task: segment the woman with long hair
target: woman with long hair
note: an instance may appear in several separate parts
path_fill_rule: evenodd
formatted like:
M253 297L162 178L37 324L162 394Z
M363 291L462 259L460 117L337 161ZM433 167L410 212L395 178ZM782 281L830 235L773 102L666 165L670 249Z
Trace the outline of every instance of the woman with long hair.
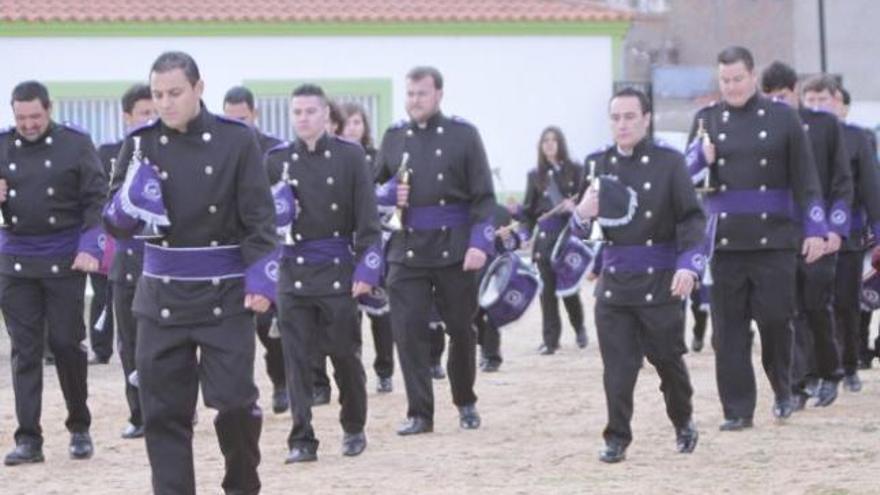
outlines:
M574 205L573 198L580 190L583 177L582 167L571 160L564 135L558 127L550 126L543 130L538 143L537 166L528 173L526 193L523 209L530 231L534 232L533 239L533 261L537 264L543 283L543 287L540 299L542 314L543 343L539 350L543 355L552 355L558 349L562 326L556 292L556 275L551 266L551 256L553 248L562 230L569 221ZM587 346L587 336L584 324L584 312L579 293L562 298L570 321L575 332L578 347L583 348ZM542 216L565 203L554 214Z

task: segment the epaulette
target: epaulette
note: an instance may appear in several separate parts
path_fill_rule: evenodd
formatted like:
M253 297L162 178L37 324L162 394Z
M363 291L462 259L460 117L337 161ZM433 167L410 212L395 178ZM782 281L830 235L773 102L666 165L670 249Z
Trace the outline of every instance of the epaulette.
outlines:
M287 141L282 141L282 142L278 144L266 151L266 156L268 156L279 151L287 149L290 145L291 143Z
M115 141L111 141L103 143L97 147L100 149L102 148L109 147L119 146L122 144L122 140L117 140Z
M466 125L472 127L476 127L471 122L461 117L456 115L452 115L449 119L450 121L455 123L460 124Z
M614 146L612 144L608 144L599 148L588 154L586 159L589 160L590 158L594 158L599 156L605 153Z
M89 131L77 125L70 122L63 122L59 125L64 128L75 132L82 135L88 136L90 135Z
M251 126L245 122L241 120L232 118L222 115L214 114L216 118L220 121L246 127L246 128L251 129Z
M359 142L348 139L342 136L341 136L336 135L332 136L336 141L342 144L350 146L355 146L359 148L363 149L363 147Z
M390 125L387 130L389 131L402 129L408 126L409 124L409 120L405 119L403 119Z
M131 136L143 130L154 127L160 122L158 118L149 121L139 126L133 128L127 132L126 137Z

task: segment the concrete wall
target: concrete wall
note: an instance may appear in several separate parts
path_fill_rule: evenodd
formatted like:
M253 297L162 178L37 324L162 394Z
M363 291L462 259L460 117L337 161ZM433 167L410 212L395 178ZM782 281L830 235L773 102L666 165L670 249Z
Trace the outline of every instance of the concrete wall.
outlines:
M534 166L539 131L548 124L560 125L567 134L573 155L581 158L610 139L604 116L612 80L612 51L609 37L477 37L191 38L139 38L5 39L0 44L0 56L7 70L0 71L0 94L7 95L18 81L29 79L60 81L137 80L146 78L150 63L165 49L183 50L193 55L199 64L206 87L205 101L212 110L218 111L225 90L243 80L267 79L342 78L391 78L393 82L393 114L395 119L404 118L404 75L413 65L430 64L439 67L446 77L444 112L462 116L477 125L482 133L492 167L501 167L505 190L524 190L526 170ZM13 122L8 105L0 104L0 124Z

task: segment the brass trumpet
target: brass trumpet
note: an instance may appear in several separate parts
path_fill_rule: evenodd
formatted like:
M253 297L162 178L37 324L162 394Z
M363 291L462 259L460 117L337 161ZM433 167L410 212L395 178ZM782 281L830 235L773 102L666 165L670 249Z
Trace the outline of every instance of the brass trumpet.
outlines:
M401 162L396 174L399 184L408 185L410 178L410 171L407 167L410 154L404 151L401 160ZM396 206L394 212L387 225L390 230L395 231L399 231L403 229L403 224L404 206Z

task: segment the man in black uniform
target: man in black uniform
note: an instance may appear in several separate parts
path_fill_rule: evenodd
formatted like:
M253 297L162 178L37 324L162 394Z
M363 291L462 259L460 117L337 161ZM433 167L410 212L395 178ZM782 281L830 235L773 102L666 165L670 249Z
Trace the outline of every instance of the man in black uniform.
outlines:
M260 483L257 471L262 414L257 404L258 392L253 379L255 345L253 311L264 312L270 308L277 271L273 202L254 132L244 124L211 114L200 101L204 86L194 60L186 53L168 52L159 56L150 70L150 87L160 120L131 132L123 145L112 184L113 196L105 212L105 226L120 238L137 232L143 219L171 221L162 231L161 243L157 238L145 244L143 273L136 290L133 311L138 321L136 363L154 493L195 494L195 480L192 449L192 421L200 382L206 405L218 410L214 424L227 469L222 485L226 493L258 494ZM154 219L144 213L145 205L165 204L167 218Z
M799 258L797 269L797 303L794 323L795 341L792 365L793 398L795 410L802 409L811 395L815 394L818 406L828 406L836 399L840 372L840 356L835 340L833 305L837 256L843 240L850 235L851 209L853 194L852 174L847 158L842 127L833 113L801 106L796 72L790 67L778 61L769 65L762 73L761 85L765 94L789 105L797 110L809 138L824 203L829 211L829 228L827 244L823 258L809 265ZM808 386L808 381L822 379L818 391ZM830 86L829 95L833 95L834 87ZM833 79L826 78L833 85Z
M273 149L267 156L267 166L273 182L281 179L289 181L297 199L299 213L292 228L293 244L284 247L279 284L278 310L288 382L293 405L293 427L288 438L289 452L286 463L316 461L319 442L312 427L313 359L318 347L331 358L340 392L340 419L344 432L342 451L345 456L357 456L365 449L366 395L366 378L361 359L360 322L355 298L368 292L377 285L383 269L379 221L373 185L362 146L326 133L329 105L321 87L305 84L294 90L290 106L297 137L291 144Z
M86 338L83 321L85 273L98 270L101 253L98 243L101 209L107 189L107 180L90 137L86 132L52 122L50 97L45 86L34 80L16 85L11 98L16 127L0 133L0 199L5 228L0 229L0 304L11 341L11 362L18 428L15 433L16 447L5 458L5 465L42 462L42 432L40 424L43 371L44 334L48 329L48 343L53 352L59 381L68 411L66 426L71 433L70 454L73 459L87 459L94 453L89 431L91 418L87 403L87 354L80 342Z
M407 421L397 433L407 435L433 431L434 402L431 378L428 315L434 301L450 336L447 367L454 403L458 408L461 428L476 429L481 425L475 404L477 399L473 389L475 378L475 336L471 325L477 310L477 274L493 250L494 230L491 217L495 203L491 176L482 142L476 128L462 119L443 115L439 108L443 93L443 78L439 71L431 67L416 67L406 75L406 108L410 119L393 126L385 133L377 160L377 181L384 182L397 174L401 164L410 171L410 184L398 184L398 205L405 208L403 230L393 233L388 250L390 296L393 328L408 398Z
M868 247L868 238L871 234L875 240L880 238L880 176L875 153L865 129L845 122L846 111L835 96L843 91L832 77L822 76L807 81L804 86L804 100L807 105L836 113L843 123L843 133L854 183L854 200L850 234L844 243L838 258L835 295L836 333L842 353L841 358L844 376L843 383L845 389L855 392L861 390L861 381L857 373L860 357L859 333L861 328L860 294L864 255Z
M138 391L135 385L135 352L137 336L136 322L132 310L135 288L142 271L143 259L143 242L131 239L117 240L108 275L111 285L110 293L112 299L113 311L107 314L115 314L117 324L119 343L119 353L124 373L126 397L130 412L128 424L123 431L122 437L128 439L143 437L143 420ZM127 132L144 125L156 117L149 86L142 84L135 84L122 96L123 121ZM114 143L102 145L98 151L108 175L112 177L113 171L118 167L117 160L124 140Z
M651 119L651 110L644 94L634 89L623 89L610 100L609 115L615 146L587 157L588 166L600 177L610 176L637 193L638 204L631 221L617 225L602 225L606 243L603 254L602 274L596 287L595 320L604 369L603 377L608 413L608 422L604 431L605 446L599 457L602 462L612 463L622 461L632 438L630 423L633 411L633 391L644 355L655 367L660 377L668 416L675 427L677 451L690 454L697 445L698 434L692 419L692 387L682 355L687 351L684 341L685 315L683 301L690 293L705 267L704 242L706 220L691 182L681 153L657 144L647 135ZM585 238L591 231L590 219L603 216L596 187L590 186L577 207L571 223L576 233Z
M265 350L264 358L267 373L273 385L272 409L274 413L279 414L289 410L289 399L286 384L283 353L280 339L280 335L270 335L276 312L274 308L262 314L257 314L255 319L257 335ZM223 112L226 117L242 121L252 127L257 135L259 145L263 155L276 146L282 143L280 139L262 132L256 126L256 120L258 116L253 93L247 88L238 85L228 90L224 97L223 104Z
M792 319L795 309L795 283L798 248L808 264L818 260L824 252L826 232L825 209L809 142L796 111L784 103L773 101L758 94L754 62L750 51L741 47L729 47L718 55L718 72L722 101L701 109L695 117L689 142L693 140L702 121L710 142L703 144L703 151L710 166L710 185L717 190L705 198L706 209L718 218L712 261L712 303L713 343L716 353L716 376L725 418L721 431L735 431L752 426L756 397L755 378L751 363L751 319L756 320L760 331L763 366L776 396L772 413L778 418L787 418L792 412L790 371L792 350Z

